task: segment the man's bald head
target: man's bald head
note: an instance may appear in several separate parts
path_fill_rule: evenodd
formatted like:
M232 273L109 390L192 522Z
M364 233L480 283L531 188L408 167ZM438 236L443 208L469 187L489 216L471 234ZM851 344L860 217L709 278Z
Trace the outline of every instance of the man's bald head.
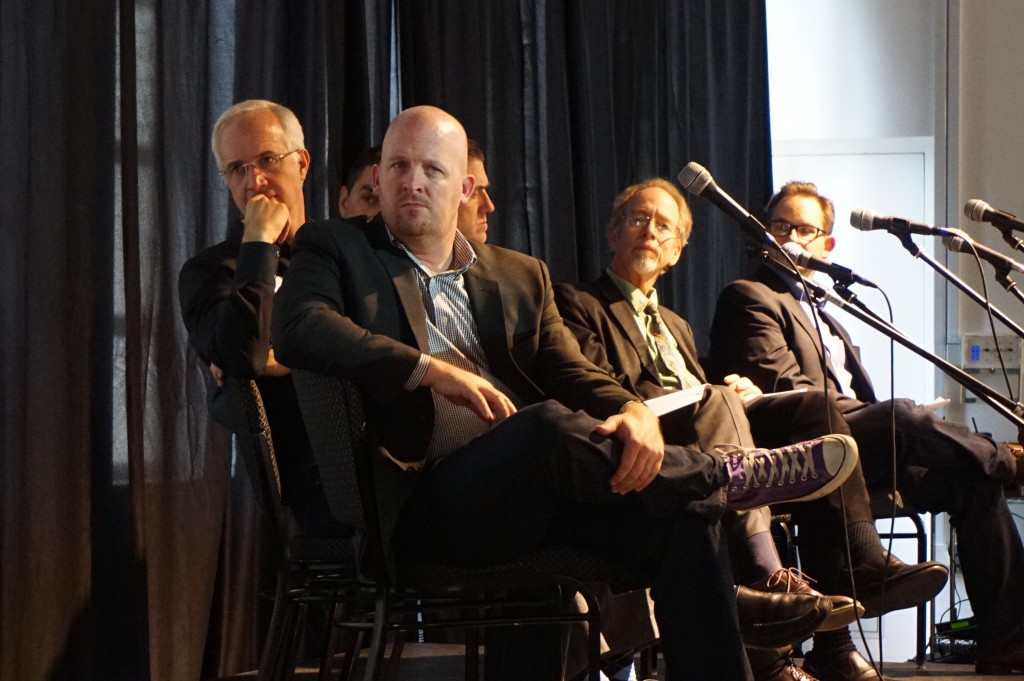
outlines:
M409 246L414 246L409 241L424 238L453 238L459 205L472 193L474 182L467 174L467 136L459 121L443 110L432 106L417 106L403 111L391 123L384 137L380 162L373 175L374 186L380 198L381 213L392 232Z

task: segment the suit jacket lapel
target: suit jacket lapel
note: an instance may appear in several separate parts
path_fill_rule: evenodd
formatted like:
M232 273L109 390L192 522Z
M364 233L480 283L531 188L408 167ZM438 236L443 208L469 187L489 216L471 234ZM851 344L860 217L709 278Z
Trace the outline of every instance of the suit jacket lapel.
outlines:
M860 361L858 351L852 343L852 339L842 325L826 312L822 311L822 317L841 339L845 347L847 362L847 368L851 374L851 386L857 398L863 401L874 402L875 398L873 386L865 368ZM829 366L831 372L832 366L830 361Z
M647 349L647 342L636 323L632 307L606 272L595 283L596 287L608 303L609 313L615 321L636 352L643 370L648 373L648 379L660 385L661 381L660 375L653 359Z
M783 294L780 298L784 307L788 309L791 316L804 332L819 354L824 352L819 337L817 328L805 309L778 275L766 269L769 274L765 281L775 290ZM820 317L824 327L821 333L829 333L833 327L844 343L849 365L854 381L853 389L857 393L856 397L873 401L873 389L865 371L858 358L849 336L843 327L823 311ZM838 386L838 377L829 355L825 352L827 375ZM862 389L866 389L867 395L862 395Z
M406 318L413 332L419 351L429 353L429 346L426 323L426 314L414 264L403 251L389 244L377 246L378 256L391 278Z

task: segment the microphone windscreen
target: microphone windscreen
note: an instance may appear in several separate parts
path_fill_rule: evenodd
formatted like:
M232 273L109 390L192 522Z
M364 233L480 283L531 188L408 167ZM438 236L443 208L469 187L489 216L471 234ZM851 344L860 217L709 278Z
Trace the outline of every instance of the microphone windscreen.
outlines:
M875 229L874 222L876 216L873 211L866 209L856 209L851 212L850 219L850 224L856 229L863 231L870 231Z
M971 220L978 222L984 221L984 216L986 212L992 210L990 205L985 201L978 199L972 199L967 201L964 207L964 215Z
M688 192L695 195L701 195L712 182L712 177L709 171L700 164L690 161L680 172L677 179L681 186Z
M941 240L945 247L950 250L956 252L973 254L974 251L965 239L959 236L944 236Z
M810 254L802 247L797 243L790 241L782 244L782 249L799 265L804 265Z

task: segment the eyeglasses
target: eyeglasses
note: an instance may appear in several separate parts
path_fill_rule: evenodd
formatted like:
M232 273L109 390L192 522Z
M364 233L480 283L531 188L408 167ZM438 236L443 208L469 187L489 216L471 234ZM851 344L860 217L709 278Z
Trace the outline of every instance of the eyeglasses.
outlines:
M797 236L800 241L810 241L816 238L820 235L827 235L828 233L822 229L806 224L794 224L781 220L774 220L769 223L769 231L775 237L789 237L792 231L796 231Z
M638 213L633 215L625 217L625 222L630 228L639 230L646 229L653 221L659 244L675 238L679 238L678 232L674 227L663 221L659 221L654 217L642 213Z
M263 154L249 162L245 163L233 163L218 173L229 182L241 181L247 177L250 169L256 169L265 174L271 174L277 171L279 162L291 154L300 152L304 149L301 148L276 155L268 153Z

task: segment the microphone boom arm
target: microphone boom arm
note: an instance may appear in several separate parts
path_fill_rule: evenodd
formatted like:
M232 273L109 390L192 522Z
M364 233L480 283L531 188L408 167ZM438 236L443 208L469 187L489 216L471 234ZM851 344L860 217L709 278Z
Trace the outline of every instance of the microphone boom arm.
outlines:
M863 304L858 301L852 306L847 304L842 287L836 287L838 295L826 293L827 299L839 306L850 314L931 363L952 379L972 393L1017 427L1019 433L1024 433L1024 405L1014 401L942 358L923 348L897 328L869 311L862 310Z
M987 304L984 297L950 270L923 251L910 237L909 231L903 230L892 230L891 232L911 255L925 262L934 270L955 286L976 303L986 309L991 309L993 316L1006 326L1009 330L1024 340L1024 329L994 305ZM1021 292L1016 288L1016 283L1009 276L1008 271L996 277L1000 284L1023 301Z

